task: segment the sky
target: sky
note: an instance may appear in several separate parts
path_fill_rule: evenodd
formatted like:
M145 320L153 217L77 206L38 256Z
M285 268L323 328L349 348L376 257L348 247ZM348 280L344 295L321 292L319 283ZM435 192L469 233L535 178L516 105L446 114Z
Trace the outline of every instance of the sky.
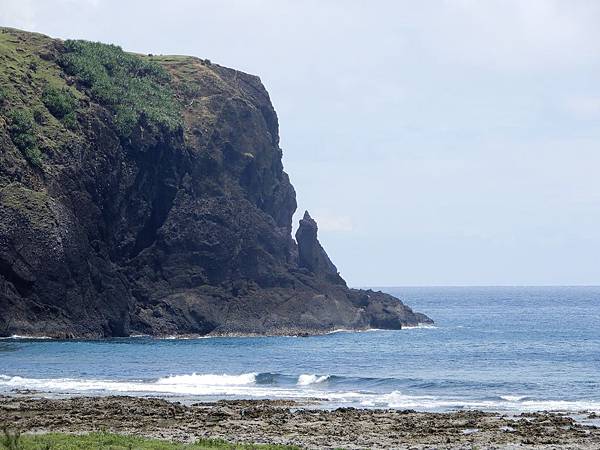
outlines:
M0 0L0 24L65 38L78 38L113 43L135 52L193 55L260 76L278 113L285 168L296 188L299 207L295 223L307 208L319 224L320 239L343 276L351 286L452 285L559 285L600 284L600 1L590 0L421 0L169 0Z

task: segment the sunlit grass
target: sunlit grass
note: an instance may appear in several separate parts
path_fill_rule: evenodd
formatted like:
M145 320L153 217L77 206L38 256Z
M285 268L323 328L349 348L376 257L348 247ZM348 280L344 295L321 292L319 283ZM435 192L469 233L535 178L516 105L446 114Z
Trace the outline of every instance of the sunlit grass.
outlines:
M184 444L132 436L108 433L93 433L80 435L57 433L34 435L7 433L0 441L0 448L8 450L94 450L99 449L122 450L197 450L214 449L243 450L297 450L299 447L278 445L242 444L232 444L222 440L200 439L192 444Z

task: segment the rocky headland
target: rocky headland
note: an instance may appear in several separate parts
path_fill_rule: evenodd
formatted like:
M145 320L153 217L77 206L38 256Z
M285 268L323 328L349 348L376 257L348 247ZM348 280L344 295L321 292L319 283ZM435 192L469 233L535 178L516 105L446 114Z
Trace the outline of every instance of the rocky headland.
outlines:
M4 27L0 31L0 336L17 335L94 338L135 335L315 334L338 329L392 328L431 322L427 316L414 312L398 299L383 293L348 288L319 242L316 222L306 213L293 239L291 218L296 209L295 191L283 169L276 113L259 78L194 57L127 54L116 46L80 41L64 41Z

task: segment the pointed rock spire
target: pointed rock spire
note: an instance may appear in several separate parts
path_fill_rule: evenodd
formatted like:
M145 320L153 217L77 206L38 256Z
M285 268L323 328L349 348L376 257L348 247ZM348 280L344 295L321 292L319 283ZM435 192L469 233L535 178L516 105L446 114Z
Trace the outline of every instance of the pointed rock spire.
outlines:
M318 228L316 221L310 215L306 210L303 217L299 223L299 227L296 233L296 239L298 246L298 262L299 266L307 269L316 275L338 284L345 284L345 281L340 276L336 267L332 262L318 240L317 236Z

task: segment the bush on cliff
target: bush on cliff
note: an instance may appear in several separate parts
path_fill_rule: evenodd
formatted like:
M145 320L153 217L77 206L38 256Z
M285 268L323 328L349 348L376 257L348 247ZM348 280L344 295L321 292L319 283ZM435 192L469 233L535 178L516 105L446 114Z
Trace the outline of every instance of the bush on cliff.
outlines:
M88 88L92 97L114 112L114 123L120 138L128 138L143 118L146 124L156 130L177 131L182 125L180 109L168 84L170 77L167 71L156 63L144 60L139 56L125 52L118 46L79 40L69 40L65 42L66 52L61 59L61 63L66 72L78 78L84 86Z
M42 96L42 101L51 114L55 116L56 118L61 119L74 112L77 106L77 100L68 88L60 88L49 86L44 89Z
M0 106L1 108L4 104L8 96L7 90L2 86L0 86Z
M37 139L34 132L35 128L35 124L32 112L28 109L15 109L8 112L7 116L9 120L9 133L14 144L19 149L29 162L39 167L42 165L42 156L37 144Z

